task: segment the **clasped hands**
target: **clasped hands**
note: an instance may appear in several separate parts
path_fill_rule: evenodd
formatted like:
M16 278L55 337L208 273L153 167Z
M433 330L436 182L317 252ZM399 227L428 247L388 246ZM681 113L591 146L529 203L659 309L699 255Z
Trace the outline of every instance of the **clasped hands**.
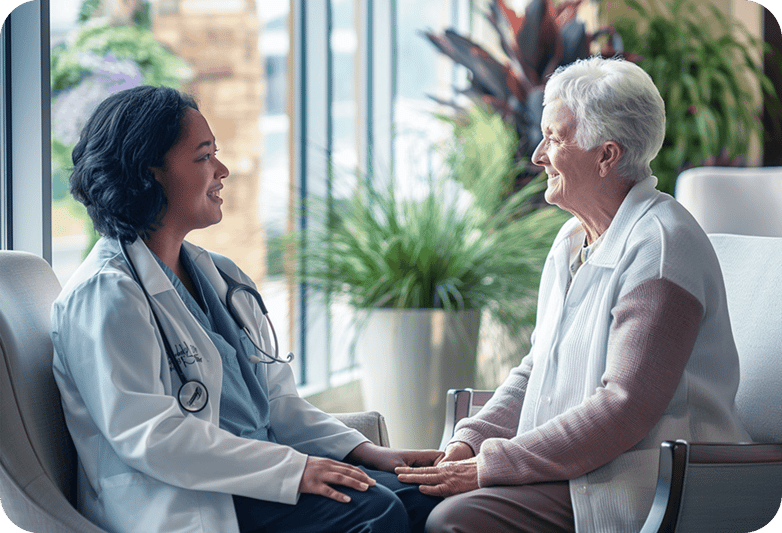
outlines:
M421 492L429 495L445 497L466 492L478 488L477 464L471 448L463 443L455 443L448 447L445 453L434 450L395 450L381 447L368 443L363 443L354 449L342 462L324 458L309 456L300 482L299 493L318 494L345 503L350 501L350 497L334 488L335 484L364 492L376 482L363 471L352 465L360 465L373 469L397 473L400 482L418 484Z
M354 465L363 466L370 469L393 472L399 467L419 467L435 465L444 457L444 453L436 450L398 450L378 446L368 442L364 442L352 450L343 462L315 456L308 456L299 486L299 493L317 494L345 503L350 501L349 496L333 487L340 486L363 492L375 485L375 480Z
M422 493L433 496L446 497L468 492L479 488L478 482L477 461L471 448L466 443L453 443L446 449L446 453L431 466L422 467L402 466L396 468L395 472L401 482L419 484L419 489Z

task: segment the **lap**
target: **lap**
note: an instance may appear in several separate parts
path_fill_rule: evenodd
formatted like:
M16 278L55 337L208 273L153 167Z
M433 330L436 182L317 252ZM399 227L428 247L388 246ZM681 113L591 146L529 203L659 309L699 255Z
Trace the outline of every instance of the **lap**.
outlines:
M339 491L348 494L352 501L346 504L313 494L302 494L295 505L263 501L234 495L234 500L241 533L258 532L315 533L346 532L352 529L364 531L403 531L421 532L429 512L442 500L421 494L417 486L399 482L395 474L361 468L378 482L364 493L340 486Z
M426 525L426 533L459 533L495 531L512 531L522 533L572 533L575 529L568 482L558 482L516 486L502 486L482 488L463 494L447 498L432 511Z

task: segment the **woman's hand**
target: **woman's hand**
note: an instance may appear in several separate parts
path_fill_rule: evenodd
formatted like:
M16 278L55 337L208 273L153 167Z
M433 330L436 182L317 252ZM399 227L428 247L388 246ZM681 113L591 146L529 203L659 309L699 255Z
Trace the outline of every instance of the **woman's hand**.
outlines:
M400 450L382 447L368 442L364 442L352 450L345 459L348 463L364 466L368 468L390 472L394 472L395 468L404 466L415 467L431 466L437 464L444 456L443 452L436 450Z
M436 466L420 468L400 467L395 470L400 481L404 483L420 484L419 490L424 494L433 496L446 497L471 491L479 488L478 482L477 463L475 457L459 461L443 461Z
M474 452L470 446L463 442L455 442L448 445L444 455L441 459L435 462L434 465L436 466L442 462L459 461L471 458L475 456Z
M350 497L334 489L331 485L338 485L348 487L362 492L375 485L375 481L364 472L356 467L334 460L312 456L308 456L304 471L299 486L299 493L318 494L337 501L346 503L350 501Z

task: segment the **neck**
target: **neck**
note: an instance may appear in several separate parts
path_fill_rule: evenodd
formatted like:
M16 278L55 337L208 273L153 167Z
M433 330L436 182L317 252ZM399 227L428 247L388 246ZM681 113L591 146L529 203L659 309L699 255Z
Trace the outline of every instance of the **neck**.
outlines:
M586 208L574 214L579 220L586 233L587 244L592 244L607 230L630 189L632 185L625 185L624 182L616 182L617 186L604 190L594 198L585 203Z
M178 276L181 278L180 274L182 270L179 256L184 237L176 236L164 231L160 228L150 234L148 238L144 239L144 242L151 251Z

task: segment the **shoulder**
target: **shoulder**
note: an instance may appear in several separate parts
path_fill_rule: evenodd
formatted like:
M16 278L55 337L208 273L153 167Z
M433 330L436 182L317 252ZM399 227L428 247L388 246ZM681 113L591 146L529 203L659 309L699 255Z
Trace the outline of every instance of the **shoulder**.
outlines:
M637 222L628 236L624 262L628 267L638 271L639 277L668 279L693 294L703 302L707 285L720 276L718 261L708 236L689 212L674 199L667 195L661 196Z
M141 301L145 299L141 287L134 279L125 260L122 256L116 241L109 239L100 239L83 262L70 278L52 306L52 317L54 322L76 320L80 318L98 320L101 314L117 314L135 300Z
M252 279L232 260L226 256L215 252L209 251L208 253L216 267L232 277L243 283L254 285Z

